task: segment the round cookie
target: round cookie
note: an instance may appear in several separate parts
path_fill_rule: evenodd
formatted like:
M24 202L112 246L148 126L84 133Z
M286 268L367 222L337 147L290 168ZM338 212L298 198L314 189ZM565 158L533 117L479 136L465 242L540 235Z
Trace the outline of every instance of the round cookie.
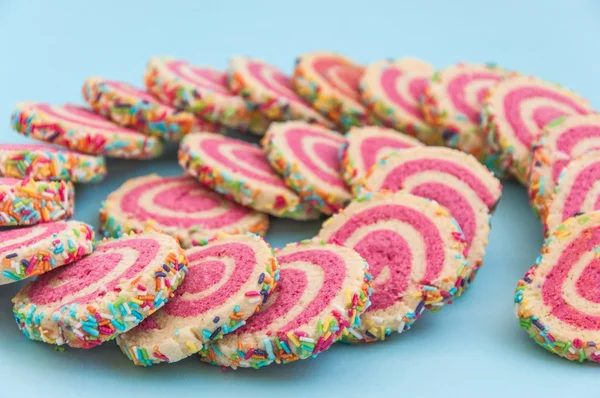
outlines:
M342 174L348 186L352 188L354 192L364 183L364 179L367 173L377 162L393 152L402 149L419 146L422 146L421 142L407 135L395 130L381 127L370 126L360 128L356 127L351 129L345 136L346 140L342 154Z
M73 105L55 106L43 103L22 102L17 104L11 116L12 127L18 132L26 136L65 147L83 153L120 158L145 159L155 158L161 155L163 151L163 145L157 137L149 137L134 130L121 127L85 108Z
M488 154L486 162L500 175L508 171L522 183L526 183L531 162L531 148L541 134L543 128L552 126L551 122L561 116L590 114L594 112L589 103L578 95L565 88L533 77L521 76L506 79L491 88L483 102L482 117L482 125L488 140Z
M425 119L430 123L440 128L444 145L471 154L481 161L485 160L487 141L480 120L482 102L491 87L507 76L507 72L493 64L479 65L461 63L439 70L434 74L425 91L422 102L422 109Z
M472 271L466 262L463 253L465 247L464 238L456 223L445 210L434 202L403 192L369 194L351 204L342 211L326 221L318 235L323 240L340 244L355 250L368 262L373 280L373 292L370 298L371 304L361 318L361 324L344 337L347 342L369 342L384 339L394 331L400 333L409 329L425 308L438 309L462 293L465 281L469 279Z
M529 197L533 210L542 220L546 219L551 199L560 175L565 166L573 159L578 157L589 151L600 150L600 115L584 115L570 116L554 121L551 127L546 127L542 135L532 150L533 154L528 186Z
M600 312L598 308L598 300L599 286L597 282L597 274L600 258L598 254L600 245L600 212L596 211L565 220L546 240L540 256L518 284L515 294L515 310L521 327L541 346L551 352L569 360L581 362L586 360L600 363Z
M283 176L287 185L299 194L305 203L325 214L333 214L345 206L351 199L351 195L341 175L341 165L339 154L345 142L344 138L338 133L316 125L312 125L304 122L272 123L262 141L270 164L277 172Z
M227 137L204 133L196 133L186 136L182 141L179 152L179 164L188 174L197 178L200 182L228 198L247 207L276 216L304 220L318 218L319 214L316 210L301 201L300 197L289 189L268 163L266 155L262 149L247 142Z
M2 271L0 275L0 285L11 283L48 272L56 268L73 262L94 251L94 233L90 225L77 221L59 221L57 222L46 223L31 227L11 229L0 231L0 267Z
M490 213L494 211L502 192L502 185L485 166L479 163L475 157L451 148L437 147L420 147L407 149L383 159L372 168L365 181L364 189L371 192L388 191L396 192L400 190L418 196L435 201L446 209L457 222L465 237L466 244L465 257L474 272L481 266L488 240L490 229Z
M155 174L130 179L106 198L100 211L100 228L104 236L116 237L133 232L143 232L148 225L177 238L183 248L200 244L220 233L236 234L250 232L262 235L266 233L269 223L268 216L239 205L204 187L193 178L188 176L176 177L162 177Z
M72 264L41 276L24 286L13 299L15 320L27 338L59 345L65 344L75 348L91 348L112 339L134 327L166 303L175 289L181 284L187 270L187 258L174 238L158 232L149 232L143 234L127 236L117 240L105 240L98 245L94 253Z
M332 123L326 119L295 93L292 88L291 79L275 67L259 60L239 56L231 58L228 70L228 86L233 93L242 97L247 103L250 111L257 110L269 119L276 121L299 120L321 124L328 127L332 127Z
M95 111L122 126L136 129L142 133L174 142L179 142L183 136L191 132L219 132L222 128L217 124L196 118L191 112L180 110L160 102L146 91L138 89L126 83L94 77L86 80L82 89L83 97Z
M0 177L0 226L19 226L32 225L71 218L74 211L74 200L75 190L72 182L58 181L35 181L29 178L24 180L7 177Z
M292 244L275 252L280 268L280 279L272 298L265 304L259 313L250 318L244 326L216 341L205 345L200 353L203 361L222 366L259 368L274 363L287 363L316 356L327 349L361 321L359 317L369 305L370 279L365 261L353 250L314 239Z
M329 52L313 52L301 55L297 58L292 81L292 85L298 94L344 131L354 126L358 126L380 124L361 102L360 98L359 83L364 71L364 67L341 55Z
M35 180L63 180L78 183L100 182L106 175L105 157L88 155L47 145L37 144L0 144L0 176L19 178L31 178Z
M257 312L274 290L279 276L278 265L268 244L257 235L222 236L201 247L196 247L185 251L189 261L188 271L185 280L172 299L160 310L142 322L138 327L117 337L117 342L121 349L137 366L148 366L163 362L177 362L199 351L204 344L220 338L244 326L247 320Z
M174 59L167 57L152 57L147 66L145 76L145 85L152 94L162 102L178 109L183 109L194 114L199 118L231 128L249 132L253 134L263 135L269 125L269 120L256 110L249 110L244 100L239 96L231 93L227 85L227 74L209 67L202 67L191 65L188 61Z
M410 58L402 58L398 60L385 60L374 62L367 67L360 83L361 98L364 104L386 125L401 131L430 145L443 145L441 134L432 126L428 124L425 120L420 107L420 99L424 94L425 89L434 72L433 66L422 60Z

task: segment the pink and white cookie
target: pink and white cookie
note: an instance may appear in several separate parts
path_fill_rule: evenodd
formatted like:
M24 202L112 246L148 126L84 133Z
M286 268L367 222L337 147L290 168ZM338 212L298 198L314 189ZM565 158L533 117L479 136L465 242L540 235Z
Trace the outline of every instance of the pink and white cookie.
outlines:
M398 131L386 128L372 126L370 127L353 128L345 135L346 141L342 154L342 173L347 185L352 188L355 193L360 186L364 184L364 179L370 169L379 161L393 152L403 149L422 146L421 142L414 138Z
M31 178L35 180L62 180L80 183L100 182L106 175L105 157L88 155L48 145L36 144L0 144L0 176L19 178Z
M528 191L530 201L534 210L541 220L546 219L552 196L562 171L569 164L571 160L580 156L587 152L600 150L600 115L585 115L569 116L555 121L545 128L543 134L533 147L533 153L531 169L529 175Z
M501 196L502 186L499 180L473 156L450 148L438 147L417 147L407 149L385 158L372 168L365 180L364 189L371 192L388 191L402 191L434 201L445 208L458 224L464 235L466 243L465 258L474 272L481 266L488 240L490 229L490 215L494 210Z
M366 262L353 250L314 239L292 244L275 252L280 267L279 282L271 299L262 307L260 312L249 319L244 326L212 343L205 344L200 353L203 361L222 366L259 368L274 363L287 363L316 356L327 349L360 321L359 317L369 305L370 281Z
M275 216L303 220L318 218L319 212L301 201L300 197L287 186L271 167L263 150L259 147L244 141L218 135L203 133L196 133L186 136L182 141L179 152L179 164L187 173L225 197L243 205Z
M518 284L515 294L515 311L521 327L541 346L551 352L569 360L583 362L587 360L600 363L600 313L598 309L599 285L597 281L598 269L600 265L600 212L597 211L568 219L547 236L540 256Z
M467 265L463 255L465 244L463 234L444 208L431 201L404 192L368 194L352 203L342 211L326 221L318 235L323 240L340 244L355 250L367 261L373 280L373 292L370 298L371 304L361 318L360 326L350 329L344 339L349 342L369 342L384 339L393 332L401 333L408 330L426 308L438 309L462 293L465 281L469 279L472 269Z
M71 218L74 211L74 200L75 190L72 182L58 181L35 181L29 178L23 180L9 177L0 177L0 226L25 226Z
M339 154L345 142L344 138L338 133L319 126L302 122L288 122L284 123L272 123L262 141L266 153L270 164L278 173L282 175L287 185L300 195L305 203L325 214L333 214L345 206L351 199L351 195L341 175L341 165Z
M123 234L143 232L148 226L155 228L177 238L183 248L201 244L221 233L238 234L250 232L262 235L266 233L269 223L268 216L239 205L204 187L195 179L189 176L175 177L160 177L156 173L128 180L106 198L100 211L100 228L105 237L119 237Z
M329 52L312 52L299 56L296 60L296 64L292 80L292 85L297 93L319 111L344 131L354 126L372 125L380 123L361 102L360 97L359 84L364 71L364 67L341 55Z
M161 141L155 137L149 137L134 130L121 127L98 115L86 108L74 105L67 105L57 106L41 103L22 102L17 104L11 118L12 127L18 132L29 137L68 148L78 152L96 155L104 155L117 158L146 159L156 158L162 154L163 148Z
M94 253L76 262L41 276L24 286L13 299L14 307L13 312L18 325L27 338L52 344L61 345L65 344L75 348L92 348L112 339L136 326L144 319L166 304L175 290L179 287L187 271L187 258L175 239L162 233L149 232L143 234L127 236L117 240L105 240L98 245Z
M331 127L332 123L325 118L294 92L290 78L282 73L279 69L260 60L237 56L231 58L228 71L228 86L233 93L242 97L247 103L250 111L257 110L270 120L278 121L301 120L326 126Z
M227 74L210 67L202 67L193 65L186 61L165 57L152 57L147 66L145 76L145 85L152 94L162 102L178 109L183 109L196 115L200 119L259 135L263 135L269 125L269 120L256 110L249 110L244 100L239 96L231 93L227 85Z
M127 83L94 77L86 80L82 89L83 97L95 111L122 126L136 129L141 133L171 141L179 142L183 136L191 132L219 132L222 128L214 123L200 119L190 112L181 110L160 102L148 92L132 86Z
M434 72L433 66L422 60L411 58L402 58L397 60L385 60L374 62L366 68L360 84L361 97L364 104L387 126L397 129L430 145L443 145L441 134L425 120L420 107L420 99L424 94L425 89Z
M481 118L482 102L492 86L496 84L508 75L506 71L493 64L479 65L460 63L439 70L432 77L425 91L422 101L422 108L425 119L432 125L439 127L445 145L473 155L482 162L486 152L487 140L481 125Z
M137 366L148 366L163 362L176 362L198 352L206 344L244 327L248 319L255 314L268 299L275 289L279 275L278 264L268 244L257 235L240 235L222 236L201 247L196 247L186 251L189 262L187 275L182 285L175 293L173 298L160 310L142 322L138 327L117 337L117 342L121 349Z
M573 115L582 115L595 113L587 101L568 89L533 77L522 76L505 79L492 88L483 102L482 121L488 140L488 148L489 152L486 163L490 164L497 173L508 171L522 183L526 183L531 163L531 147L539 139L543 128L547 126L551 127L551 122L559 117Z
M19 228L0 231L0 281L0 285L16 282L31 277L43 274L57 268L75 261L93 252L94 248L94 233L90 225L77 221L58 221L25 228Z

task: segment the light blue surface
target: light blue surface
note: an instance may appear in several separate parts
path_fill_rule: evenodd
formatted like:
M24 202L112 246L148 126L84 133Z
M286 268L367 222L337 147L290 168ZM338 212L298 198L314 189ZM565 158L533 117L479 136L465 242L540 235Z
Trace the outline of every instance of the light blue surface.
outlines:
M229 56L241 54L263 58L291 72L295 55L308 50L333 49L363 62L406 55L420 56L439 67L460 61L493 62L565 84L589 99L596 108L600 108L600 43L600 2L590 1L367 1L169 1L164 3L145 1L99 1L90 6L87 1L0 1L0 114L7 120L0 132L0 142L26 142L7 127L9 114L15 101L80 102L80 87L87 76L98 75L140 84L145 63L153 55L170 55L221 68L226 66ZM111 342L91 351L70 349L60 354L51 346L27 341L13 323L10 300L19 286L0 287L0 397L144 397L265 396L407 396L509 396L597 396L598 368L592 365L578 365L559 358L536 346L519 328L512 311L513 287L538 254L543 231L529 209L524 188L508 182L495 217L484 267L469 292L438 314L426 314L411 331L382 343L357 346L336 346L316 359L262 369L222 373L220 369L199 363L195 357L173 365L136 369ZM154 172L172 176L180 173L173 148L167 157L155 162L109 161L109 177L101 185L78 187L76 217L97 226L96 214L102 199L129 177ZM267 238L275 246L313 235L319 228L318 222L305 224L276 220Z

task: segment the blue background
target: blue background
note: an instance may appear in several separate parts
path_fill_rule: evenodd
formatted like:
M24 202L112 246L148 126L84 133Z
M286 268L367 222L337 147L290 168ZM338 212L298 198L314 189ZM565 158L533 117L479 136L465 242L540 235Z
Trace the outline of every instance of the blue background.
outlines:
M460 61L493 62L563 84L579 92L600 110L600 82L598 75L600 60L600 2L588 1L376 1L275 0L271 1L99 1L89 5L84 1L0 1L0 116L7 120L0 130L0 142L26 142L8 127L9 114L16 101L81 102L80 89L85 78L93 74L141 85L145 62L153 55L169 55L224 69L230 55L252 55L272 62L290 73L296 54L317 49L336 50L365 63L386 57L419 56L439 67ZM519 327L513 313L512 297L515 284L538 254L543 230L529 209L525 189L513 183L505 183L503 198L495 215L485 264L471 290L439 314L427 314L407 333L377 344L354 346L337 345L317 359L261 369L222 372L193 358L174 364L145 369L135 368L111 342L91 351L70 349L60 354L48 345L26 341L13 323L10 299L20 286L0 286L0 396L41 397L159 396L194 397L210 395L331 396L414 396L418 394L480 396L587 394L593 396L598 384L598 371L593 364L577 365L557 357L536 346ZM109 161L109 176L101 185L78 187L76 217L97 226L97 211L103 198L128 178L155 171L165 175L180 174L173 147L165 157L155 162ZM320 228L318 223L303 224L277 220L267 238L275 246L313 235Z

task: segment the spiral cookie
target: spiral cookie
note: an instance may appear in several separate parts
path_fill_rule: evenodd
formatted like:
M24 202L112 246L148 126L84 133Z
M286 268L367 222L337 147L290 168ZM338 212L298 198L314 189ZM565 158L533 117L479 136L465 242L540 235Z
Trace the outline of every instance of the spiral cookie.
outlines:
M148 224L178 239L182 247L188 247L200 244L220 233L229 233L233 234L251 232L264 235L270 223L266 215L241 206L226 199L202 186L193 177L162 177L152 174L129 180L106 198L100 211L100 231L106 236L118 237L129 232L143 232Z
M469 153L483 162L487 144L485 135L480 122L482 102L491 87L503 79L508 74L504 70L492 64L482 65L474 65L459 63L436 72L427 87L423 98L422 109L426 120L442 130L442 138L445 145Z
M453 149L440 147L421 147L407 149L383 159L372 168L365 181L364 189L373 192L385 190L394 192L400 190L428 199L434 200L444 207L457 222L465 236L466 244L465 255L468 263L475 271L480 267L484 256L490 230L490 214L495 208L501 196L502 188L499 180L494 177L492 173L472 156Z
M533 155L528 187L530 201L534 210L542 220L546 219L551 198L563 168L568 165L572 158L576 158L589 151L600 150L600 115L587 115L583 116L577 115L556 120L552 125L545 128L543 134L533 148Z
M354 251L337 245L327 244L318 240L310 240L295 244L291 244L275 253L280 266L280 279L272 298L264 305L260 312L249 319L245 325L213 343L206 344L200 353L204 361L223 366L259 368L274 363L286 363L315 356L326 350L348 330L360 322L359 316L369 304L370 278L365 261Z
M292 79L292 84L297 93L344 131L354 126L372 125L379 123L369 111L362 104L360 99L359 84L365 68L345 57L338 54L327 52L313 52L297 57L296 65Z
M29 178L24 180L7 177L0 177L0 226L34 225L40 223L67 219L72 217L74 210L74 188L72 183L63 181L35 181Z
M25 228L19 228L0 231L0 267L2 271L0 275L0 285L11 283L48 272L56 268L73 262L93 252L94 233L90 226L78 221L58 221Z
M422 146L419 141L407 135L394 130L381 127L363 127L361 128L352 128L346 135L346 142L342 154L342 173L347 185L355 190L364 183L364 179L368 171L380 160L395 151L411 147Z
M279 276L278 265L268 244L256 235L222 236L204 246L185 251L189 261L189 269L183 284L175 293L174 297L159 311L141 323L139 327L118 336L117 341L122 350L136 365L147 366L162 362L176 362L198 352L204 344L220 338L243 327L247 319L257 312L274 290Z
M228 198L253 209L280 217L285 217L301 220L318 218L318 212L301 201L299 196L287 187L281 179L270 166L262 149L244 141L212 134L197 133L186 136L182 141L179 152L179 164L189 174L195 177L202 183Z
M438 309L462 293L464 280L470 278L471 271L462 255L465 247L464 237L454 221L443 208L433 202L403 192L393 193L381 193L371 194L351 203L348 207L325 222L318 237L330 242L335 242L354 249L368 262L373 280L373 293L370 299L372 304L362 316L360 325L344 337L350 342L382 340L394 331L401 332L408 330L425 308Z
M424 61L410 58L404 58L397 60L383 60L370 64L366 69L360 84L360 88L362 100L373 113L388 126L409 134L430 145L439 145L443 143L440 133L426 122L420 108L419 102L429 81L434 73L433 66Z
M595 113L588 102L576 94L560 86L552 84L536 78L523 76L506 79L499 83L490 90L488 96L483 100L482 124L489 141L487 163L500 173L507 170L522 183L526 183L531 161L531 148L541 134L542 128L549 126L550 122L562 116Z
M302 120L331 127L332 124L295 93L292 88L291 79L273 66L259 60L242 57L233 57L230 62L228 73L228 84L230 89L234 94L239 95L247 102L251 111L257 109L270 120L280 121L295 120Z
M79 152L121 158L148 159L160 156L163 150L162 144L158 138L149 137L134 130L124 128L117 125L83 107L71 105L55 106L49 104L24 102L17 104L10 119L14 129L21 134L43 141L56 144Z
M201 119L228 127L261 135L266 131L269 122L258 110L250 111L242 98L230 92L227 85L227 74L208 67L200 67L192 65L186 61L163 57L153 57L148 63L145 75L145 83L148 90L162 102L178 109L182 109L191 112Z
M77 348L91 348L114 338L132 328L165 304L175 289L180 285L187 270L187 258L174 238L158 232L149 232L144 234L127 236L117 240L106 240L99 244L94 253L70 265L41 276L29 283L13 298L15 318L19 327L28 339L59 345L65 344Z
M597 308L599 287L597 280L600 246L600 212L596 211L565 220L546 240L540 256L517 286L515 297L515 309L521 326L537 343L551 352L570 360L582 362L586 360L600 362L600 313Z
M220 126L216 124L196 118L191 112L183 111L157 101L152 95L145 91L136 88L126 83L98 78L90 78L85 81L82 90L84 98L95 111L124 127L133 128L145 134L177 142L185 135L191 132L220 132Z
M0 176L20 178L31 178L35 180L63 180L79 183L100 182L105 176L107 172L104 157L87 155L72 151L57 148L53 146L37 144L0 144Z

